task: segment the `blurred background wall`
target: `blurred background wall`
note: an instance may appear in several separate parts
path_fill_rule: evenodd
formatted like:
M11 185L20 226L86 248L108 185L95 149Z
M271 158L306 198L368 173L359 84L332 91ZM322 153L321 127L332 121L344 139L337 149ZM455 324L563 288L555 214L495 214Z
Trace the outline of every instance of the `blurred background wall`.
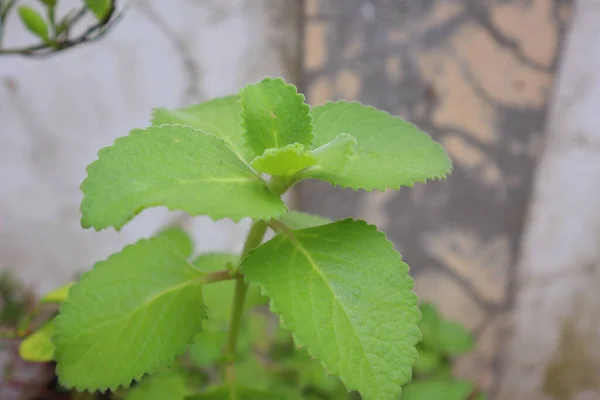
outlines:
M455 171L448 180L393 192L351 192L317 182L302 184L291 199L298 208L335 218L354 216L377 224L395 244L411 267L419 296L436 303L444 315L468 325L477 338L477 351L458 361L458 372L501 399L598 399L599 357L585 356L600 343L597 293L600 231L599 198L592 189L600 173L598 162L598 72L600 68L600 13L596 0L580 0L575 8L572 0L229 0L165 1L135 0L122 22L104 40L43 60L0 58L0 269L9 270L40 292L52 288L123 246L169 222L182 222L195 232L200 250L237 248L248 225L189 218L152 209L125 227L122 233L82 231L79 224L80 182L97 151L132 128L146 125L152 106L176 107L236 91L242 85L268 75L282 76L299 85L313 105L340 98L372 104L412 121L442 143L455 162ZM31 38L14 23L8 27L6 41L22 44Z
M548 105L572 8L571 1L551 0L508 1L504 0L306 0L305 65L307 98L314 104L340 98L368 103L402 116L424 129L443 144L455 163L455 170L447 181L430 183L395 192L369 193L335 189L321 182L308 182L301 187L300 202L307 210L335 217L355 216L376 223L396 245L409 265L416 280L416 291L422 299L435 302L445 316L462 322L472 330L477 338L477 351L459 361L457 373L476 381L494 396L499 394L503 348L513 328L511 323L519 284L517 266L536 164L543 152ZM545 396L538 386L511 399L536 399ZM537 361L534 353L528 359L529 363ZM508 386L522 384L518 379ZM521 379L533 378L530 373Z
M99 233L81 229L79 207L82 196L78 186L86 175L85 166L95 159L98 150L113 143L115 138L127 134L131 128L147 126L153 106L179 107L237 91L242 85L258 80L266 75L283 76L293 82L299 72L301 56L299 49L300 3L294 0L279 0L275 4L268 0L160 1L139 0L132 2L122 21L102 40L44 59L29 59L21 57L0 57L0 269L9 270L39 293L72 279L76 274L142 236L150 235L167 222L187 219L159 209L148 210L118 233L111 229ZM227 219L214 224L206 217L185 222L196 234L199 251L235 249L239 246L249 225L245 222L237 226ZM8 21L4 43L19 47L35 41L23 28L14 12L13 19ZM59 4L66 11L80 4L78 0L61 0Z

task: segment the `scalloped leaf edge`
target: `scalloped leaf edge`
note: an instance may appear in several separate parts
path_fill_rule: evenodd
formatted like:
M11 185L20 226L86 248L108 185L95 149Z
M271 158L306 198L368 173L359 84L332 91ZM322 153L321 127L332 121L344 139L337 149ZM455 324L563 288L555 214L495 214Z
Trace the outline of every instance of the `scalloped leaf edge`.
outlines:
M96 159L89 164L85 168L87 175L79 186L80 190L84 195L79 207L80 213L82 214L81 221L82 228L87 229L91 228L98 232L112 227L118 232L136 217L143 211L152 208L163 207L169 211L181 211L193 217L198 216L206 216L215 222L225 219L232 220L235 224L246 218L251 217L245 216L237 218L232 218L228 216L213 216L206 214L199 214L193 215L189 214L184 210L177 208L165 206L164 204L155 204L147 206L135 211L126 221L119 225L93 225L90 223L84 223L83 211L82 207L85 199L84 187L88 181L90 172L105 154L109 154L117 143L128 139L133 136L147 133L148 129L160 127L184 127L195 130L214 137L223 142L229 148L228 143L216 135L188 125L180 124L163 124L159 125L153 125L146 128L135 128L131 130L128 135L118 137L114 140L113 144L102 148L98 151ZM252 219L263 219L267 220L272 218L276 219L288 211L287 205L283 203L284 209L275 215L266 215L258 217ZM234 152L230 149L235 156L248 166L250 170L256 175L258 181L263 183L266 188L270 190L268 185L261 176Z
M63 378L58 358L60 352L56 342L60 338L61 324L62 320L61 313L64 307L69 307L69 299L68 299L60 305L59 312L53 320L54 324L54 332L51 337L51 341L55 348L54 355L54 359L56 363L55 372L61 385L74 389L80 393L85 391L105 393L109 390L113 392L120 388L128 389L133 382L139 382L146 375L152 375L156 373L163 367L169 364L186 353L189 346L193 344L197 333L194 333L189 341L182 345L180 349L176 350L171 357L161 363L156 362L148 366L144 372L132 378L123 379L115 385L98 386L84 385L75 385ZM79 283L86 281L97 266L107 263L126 249L133 247L142 242L155 241L163 241L173 247L174 252L187 262L189 270L199 275L199 271L192 267L188 259L181 254L167 238L154 236L149 238L143 238L133 243L127 245L120 250L112 254L105 259L96 262L92 268L82 273L78 281L70 288L69 293L74 293L80 290ZM206 308L205 306L203 322L207 317Z
M336 377L342 380L348 392L355 390L360 392L358 388L353 385L349 385L346 379L335 372L331 372L321 359L313 353L313 348L300 343L295 333L287 324L284 317L279 313L274 300L263 286L258 285L262 295L269 299L269 310L279 318L281 328L290 333L293 339L295 346L306 349L311 358L318 361L327 375ZM410 377L412 377L412 368L418 359L418 353L416 347L417 344L422 341L422 334L417 325L421 318L421 313L418 307L418 297L414 290L415 281L410 275L410 266L406 263L408 267L407 276L410 281L411 302L417 311L419 316L417 320L413 322L413 328L411 334L406 336L411 339L411 344L412 362L409 367ZM402 263L402 256L400 252L396 251L394 245L383 232L379 231L376 226L362 220L350 218L343 219L331 222L334 223L350 221L361 223L374 231L384 239L387 244L398 254ZM244 282L249 285L251 284L244 274ZM402 386L406 385L411 382L410 378L405 382L400 385ZM259 246L249 251L248 255L255 251ZM313 229L313 227L293 231L300 231L306 229ZM243 272L243 260L242 262L242 274ZM330 224L324 224L323 226Z
M364 104L358 101L338 100L333 101L329 100L322 104L312 108L311 113L318 109L323 108L332 104L344 104L357 105L368 108L378 113L387 115L389 117L395 119L401 119L402 121L411 125L430 138L443 152L446 156L448 163L449 163L447 172L443 174L435 174L423 179L416 179L410 184L404 184L388 186L367 186L363 187L350 185L337 184L330 182L332 187L339 187L343 189L349 188L356 191L362 190L368 192L375 190L382 192L386 190L398 190L403 187L413 188L415 183L425 184L428 182L446 180L453 171L454 169L454 164L448 153L441 143L433 139L429 133L420 129L417 125L410 121L405 119L400 116L396 116L387 111L380 109L368 104Z
M312 113L312 109L310 105L306 103L306 98L304 94L299 92L296 86L290 83L287 83L282 77L275 78L269 77L265 77L259 81L248 84L238 91L237 95L241 110L239 114L241 120L241 124L243 132L242 134L247 151L250 156L260 157L260 155L256 155L252 148L250 148L248 141L248 137L246 124L244 114L244 102L241 94L249 87L265 82L278 82L283 83L287 88L292 88L295 93L296 97L300 98L303 105L302 107L307 113L310 119L311 139L307 149L313 149L315 138L316 138L314 130L314 119Z

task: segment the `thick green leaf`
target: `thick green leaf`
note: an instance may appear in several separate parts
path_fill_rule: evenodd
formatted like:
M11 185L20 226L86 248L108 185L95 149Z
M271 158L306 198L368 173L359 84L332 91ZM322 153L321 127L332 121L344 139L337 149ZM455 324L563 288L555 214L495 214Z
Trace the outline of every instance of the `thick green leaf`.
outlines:
M261 172L276 176L290 176L304 169L312 166L316 164L316 158L309 152L305 151L303 145L297 143L276 149L266 149L264 153L260 156L255 158L252 162L252 167Z
M159 232L158 236L163 237L171 241L179 250L185 257L190 257L193 252L193 243L192 239L185 230L180 227L176 226L170 226Z
M269 190L262 179L257 175L234 154L222 140L213 135L190 127L179 125L163 125L145 130L133 130L128 136L117 139L114 145L100 151L98 160L88 166L88 176L81 186L84 196L81 208L83 214L82 227L93 227L98 230L111 226L118 230L144 208L163 205L172 210L183 210L192 215L207 215L214 219L230 218L236 221L242 218L267 219L276 217L287 210L283 201Z
M340 133L334 140L319 147L313 151L313 155L317 158L317 164L311 168L301 172L298 176L326 180L330 180L335 179L340 176L344 176L353 161L356 151L357 143L356 139L346 133Z
M401 400L466 400L473 390L473 386L471 382L463 381L427 380L428 381L414 382L406 386Z
M241 386L231 387L222 386L218 387L214 387L203 393L192 396L188 396L185 400L287 400L286 396L282 397L280 393L277 392L257 389Z
M62 304L59 315L55 319L56 333L52 339L56 347L57 373L62 384L67 387L82 390L114 390L119 386L128 387L132 380L138 380L146 373L152 373L184 352L202 326L206 313L202 295L201 274L191 266L174 245L165 238L156 237L125 247L122 251L95 265L93 269L83 275L79 283L71 288L68 299Z
M440 329L438 333L439 341L441 346L445 352L451 355L458 355L468 353L473 347L473 337L469 331L459 323L452 321L443 321L440 326Z
M25 26L30 32L39 37L46 42L49 38L48 24L41 15L37 11L30 7L26 6L20 6L18 9L18 13L21 20Z
M330 173L326 176L318 177L334 184L355 189L382 190L389 188L397 189L402 186L412 186L416 182L424 182L429 179L443 179L452 171L452 164L442 146L435 142L426 134L413 125L398 117L394 117L387 113L355 102L338 101L313 108L314 128L316 137L314 147L318 148L334 140L341 133L349 134L357 140L356 152L348 169L344 174Z
M316 215L295 211L289 211L278 219L291 229L301 229L327 224L333 221L326 218Z
M183 373L176 371L170 371L166 372L161 372L151 376L146 377L126 394L125 400L184 400L191 392L186 383L186 378Z
M259 83L247 85L239 93L240 104L242 108L242 116L246 142L249 148L256 157L262 155L266 149L275 148L281 148L291 144L298 143L310 149L314 140L312 119L309 106L304 102L304 96L298 93L295 86L288 84L282 79L265 78Z
M30 335L22 341L19 347L19 354L22 359L32 362L45 362L52 361L55 348L52 343L51 338L55 331L54 323L52 320L47 323L39 330Z
M293 332L297 344L306 347L310 354L321 360L330 373L341 377L347 388L359 390L365 399L395 399L401 394L401 386L410 380L412 364L417 360L416 344L421 338L417 325L419 318L416 295L412 291L413 281L408 274L409 269L384 235L362 221L344 220L321 226L293 231L290 237L279 235L250 252L241 266L248 282L259 285L271 299L271 309L281 316L283 326Z
M113 0L85 0L86 5L94 14L99 21L104 21L107 17L111 11L113 7Z
M153 110L152 125L173 124L178 124L187 125L211 133L225 141L234 152L243 160L249 163L252 159L246 146L242 128L241 109L236 95L232 95L218 98L195 105L183 108L175 109L158 108Z
M75 283L74 282L70 282L60 287L45 294L40 300L41 304L57 303L59 304L65 301L68 297L68 293L70 289Z

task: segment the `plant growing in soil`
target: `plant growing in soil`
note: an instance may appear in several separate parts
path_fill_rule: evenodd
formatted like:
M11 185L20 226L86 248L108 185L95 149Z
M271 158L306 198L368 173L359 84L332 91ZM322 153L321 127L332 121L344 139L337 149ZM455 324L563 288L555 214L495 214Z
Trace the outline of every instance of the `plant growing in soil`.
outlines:
M169 228L154 237L140 240L97 264L75 284L50 294L50 301L62 302L58 315L42 329L41 340L57 364L56 370L61 385L81 391L116 392L135 384L127 399L155 398L224 399L348 398L347 391L356 391L365 399L398 399L411 374L421 336L418 326L421 317L408 266L384 235L367 222L349 219L332 222L317 216L287 210L281 195L304 179L322 179L338 186L367 191L394 189L448 176L453 165L442 147L413 125L400 118L356 102L331 102L311 109L296 88L280 79L267 78L245 87L236 95L223 97L181 109L154 109L150 127L134 130L99 152L98 159L87 167L88 176L82 184L82 227L99 230L111 227L118 230L145 208L160 206L217 219L253 219L241 254L208 253L194 256L192 240L179 228ZM181 374L181 365L191 360L199 373L197 381ZM259 305L267 303L279 322L275 324ZM269 228L275 237L262 243ZM332 377L322 375L323 367Z

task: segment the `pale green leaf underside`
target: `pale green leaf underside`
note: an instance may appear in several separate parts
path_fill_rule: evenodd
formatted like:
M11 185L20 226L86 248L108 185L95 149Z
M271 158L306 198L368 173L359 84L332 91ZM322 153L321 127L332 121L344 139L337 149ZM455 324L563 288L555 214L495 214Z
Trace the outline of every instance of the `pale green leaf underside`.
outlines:
M52 340L56 346L57 374L63 386L80 390L114 390L119 386L128 387L132 380L138 380L146 373L152 373L184 352L187 346L192 343L196 333L201 331L203 320L206 316L200 281L201 274L192 267L172 243L164 238L156 237L125 247L122 251L95 265L93 269L83 275L79 283L72 287L55 320L56 332Z
M242 113L243 124L247 146L256 157L262 155L266 149L284 147L291 144L298 143L310 149L314 139L312 120L310 113L310 108L304 101L304 96L298 93L295 86L288 84L281 78L274 79L266 78L260 82L248 85L239 92L239 97Z
M143 379L140 384L130 390L124 400L184 400L191 392L186 383L186 378L184 374L176 371L161 372Z
M128 136L117 139L114 145L100 151L98 160L88 166L88 176L81 185L84 197L81 207L83 227L93 227L98 230L111 226L118 230L142 210L154 206L164 206L172 210L182 210L191 215L207 215L214 219L229 218L237 221L243 218L266 219L276 217L285 211L286 207L282 200L268 189L263 180L257 175L232 152L224 141L211 134L184 125L163 125L145 130L133 130Z
M40 329L30 335L22 341L19 347L19 354L25 361L36 362L47 362L53 360L54 346L52 343L51 338L55 331L54 322L51 320Z
M323 145L314 150L313 153L316 159L316 165L302 172L298 175L303 178L311 178L332 181L344 176L348 170L352 162L356 152L357 142L355 138L345 133L341 133L330 142Z
M179 124L186 125L211 133L224 140L235 153L243 160L249 163L252 159L246 146L242 128L241 109L236 95L230 95L183 108L174 109L158 108L153 110L152 121L152 125L175 124Z
M348 389L357 389L366 400L396 400L401 392L401 386L410 380L412 364L418 359L415 346L420 339L417 323L420 316L417 306L417 297L412 291L413 281L408 274L408 267L384 235L362 221L344 220L317 227L292 231L292 238L279 235L252 251L243 262L242 269L248 282L259 285L271 299L271 309L281 316L283 326L292 331L298 345L306 347L311 354L322 361L329 372L342 378Z
M347 133L357 140L356 152L348 169L345 174L327 176L326 179L334 184L355 189L382 190L388 188L397 189L402 186L412 186L416 182L424 182L430 179L441 179L451 172L452 168L451 162L442 146L412 124L390 114L356 102L337 101L313 108L312 113L314 121L315 140L314 149L334 140L341 133Z
M66 284L45 294L40 300L40 303L46 304L53 303L61 303L68 298L68 293L70 289L74 284L74 282L70 282Z
M292 229L301 229L327 224L333 221L326 218L320 216L302 212L294 211L289 211L278 219L288 227Z
M261 172L275 176L290 176L304 169L315 165L317 162L316 158L309 152L304 149L304 146L296 143L277 149L266 149L264 153L260 156L255 158L252 162L252 167Z

